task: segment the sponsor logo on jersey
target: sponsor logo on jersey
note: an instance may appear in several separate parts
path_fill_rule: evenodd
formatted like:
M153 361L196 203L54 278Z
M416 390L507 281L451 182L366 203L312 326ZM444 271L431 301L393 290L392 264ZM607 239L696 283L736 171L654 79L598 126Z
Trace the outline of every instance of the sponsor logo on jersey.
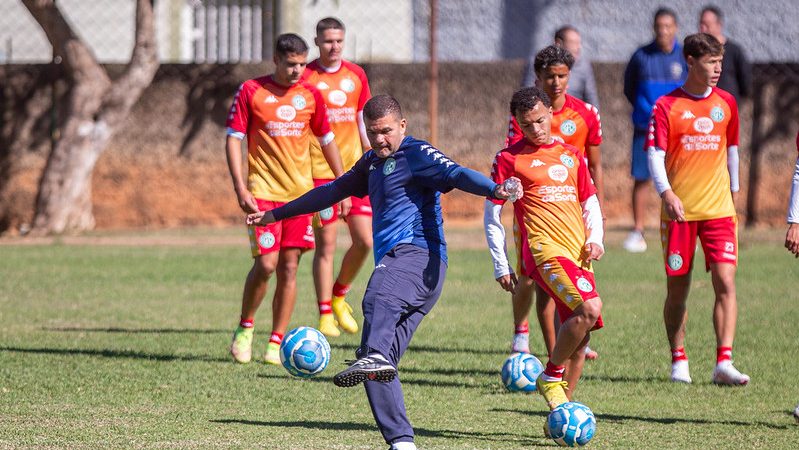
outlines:
M276 243L275 237L271 232L267 231L260 235L258 240L259 244L262 248L268 249L273 247Z
M699 117L693 122L693 127L696 131L704 134L708 134L713 131L714 126L714 122L710 118L706 117Z
M264 103L278 103L278 99L273 95L269 95L264 99Z
M300 94L296 94L292 99L292 104L296 110L301 110L303 109L308 105L304 96Z
M566 136L571 136L577 131L577 127L574 121L568 119L561 123L560 128L561 133Z
M384 166L383 167L383 173L384 175L388 175L392 173L395 169L396 167L396 163L395 159L391 158L388 158L385 162Z
M681 119L687 120L694 119L697 117L689 110L687 110L682 114Z
M346 92L353 92L355 89L355 84L353 80L349 78L345 78L340 81L339 85L342 90Z
M277 117L285 121L289 121L293 120L296 116L296 111L294 107L287 105L283 105L278 107L276 113Z
M578 289L583 292L588 293L593 291L593 287L590 282L590 281L583 277L579 277L576 284Z
M531 163L530 167L540 167L546 165L546 164L538 159L534 159Z
M565 154L561 154L560 156L560 160L565 166L569 168L573 168L574 166L574 159L570 156Z
M563 183L567 179L568 175L568 169L562 165L554 165L549 167L548 172L549 177L553 180Z
M681 78L683 72L683 68L681 64L677 62L673 62L671 66L671 73L673 77L673 79L677 80Z
M340 90L331 90L328 95L328 101L332 104L336 106L342 106L346 103L347 99L346 93Z
M710 116L710 118L715 122L720 122L724 120L725 116L723 109L717 106L716 106L711 109Z
M318 90L325 90L329 89L329 85L325 82L324 81L320 81L316 86Z
M320 211L319 213L322 220L330 220L333 216L333 209L331 206Z
M668 256L667 262L670 269L675 271L680 269L683 265L683 258L678 254L672 254Z

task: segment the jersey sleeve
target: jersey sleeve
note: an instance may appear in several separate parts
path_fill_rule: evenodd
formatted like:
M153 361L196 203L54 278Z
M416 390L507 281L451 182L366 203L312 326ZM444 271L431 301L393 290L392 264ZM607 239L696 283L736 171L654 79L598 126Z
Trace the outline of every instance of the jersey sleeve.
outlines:
M414 180L425 186L445 193L455 188L478 195L490 196L496 184L482 174L467 168L462 167L450 159L430 144L424 144L414 149L410 149L407 153L408 164Z
M363 69L359 67L360 70L357 71L357 74L362 86L360 94L357 105L357 111L359 112L363 110L365 104L371 97L371 92L368 79Z
M327 115L327 109L321 94L318 90L308 85L305 85L313 95L315 104L313 113L311 119L310 126L312 131L315 136L320 137L326 136L331 130Z
M500 184L513 175L513 165L510 159L510 154L505 151L500 151L495 155L490 176L495 183ZM504 204L505 200L491 198L487 196L487 200L500 205Z
M586 144L594 146L600 145L602 142L602 132L600 115L597 107L589 103L584 103L587 110L585 119L588 126L588 134Z
M512 113L509 117L508 129L506 138L505 143L506 148L518 142L523 138L523 134L518 123Z
M650 121L648 133L646 149L653 147L659 148L665 151L668 151L668 138L669 134L668 115L667 107L664 102L658 101L653 108L652 115Z
M731 115L730 121L727 128L727 146L739 146L739 129L740 125L739 114L737 103L732 95L726 95L725 99L730 107Z
M581 203L586 201L587 199L596 194L597 190L592 181L587 166L582 158L576 157L575 159L578 163L577 180L578 198Z
M228 134L236 134L247 135L250 116L250 103L253 90L249 81L240 85L233 99L226 122L226 126L228 130Z

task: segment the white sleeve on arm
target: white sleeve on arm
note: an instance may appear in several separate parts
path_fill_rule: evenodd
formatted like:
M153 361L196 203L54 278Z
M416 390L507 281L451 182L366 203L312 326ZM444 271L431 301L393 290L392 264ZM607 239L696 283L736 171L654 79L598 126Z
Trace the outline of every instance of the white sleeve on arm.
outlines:
M333 132L329 130L329 132L322 136L316 136L317 139L321 146L324 146L328 144L334 140L335 136Z
M647 148L648 164L652 179L657 192L660 195L667 190L670 190L671 188L666 171L665 162L665 150L658 147L651 147Z
M787 223L799 223L799 158L797 160L793 177L788 210Z
M246 134L235 130L232 128L228 127L226 131L226 135L229 136L242 140L245 138Z
M496 204L486 199L484 209L484 227L489 250L494 266L494 278L497 279L513 272L509 267L506 250L505 241L505 229L501 223L500 216L502 205Z
M587 237L586 240L586 244L591 243L599 245L604 250L603 242L604 234L602 214L597 196L594 194L581 204L583 211L583 220L585 227Z
M727 150L727 165L730 177L730 188L731 192L739 192L739 159L738 146L729 146Z

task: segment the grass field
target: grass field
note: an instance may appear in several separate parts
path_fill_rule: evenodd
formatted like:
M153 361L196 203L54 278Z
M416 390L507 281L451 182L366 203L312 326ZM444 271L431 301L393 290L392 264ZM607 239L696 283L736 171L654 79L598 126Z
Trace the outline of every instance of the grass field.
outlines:
M0 241L0 448L258 448L281 449L386 449L374 423L362 388L336 389L330 380L354 350L359 338L347 336L331 340L334 360L325 372L310 382L292 378L284 369L261 364L235 365L226 350L237 319L242 282L251 262L241 230L103 234L29 244L20 241ZM601 358L588 364L576 398L593 408L599 424L592 448L782 448L799 449L799 428L789 413L799 400L799 264L781 246L782 232L745 233L741 239L741 264L738 280L740 317L734 357L737 365L752 376L751 386L738 389L716 387L709 382L716 354L711 322L712 291L708 275L696 269L690 302L687 347L695 384L688 386L668 383L669 355L661 318L664 281L658 249L639 255L626 254L611 238L609 252L596 269L606 326L592 341ZM499 380L499 369L507 353L512 330L509 300L492 280L489 260L478 229L449 229L451 263L444 293L435 309L424 321L399 368L408 407L421 449L519 449L555 446L540 432L547 410L540 396L506 393ZM316 324L309 256L304 258L293 325ZM256 322L256 343L261 353L266 343L270 319L267 300ZM358 306L369 270L357 281L350 297ZM532 347L540 357L543 348L536 327L531 327Z

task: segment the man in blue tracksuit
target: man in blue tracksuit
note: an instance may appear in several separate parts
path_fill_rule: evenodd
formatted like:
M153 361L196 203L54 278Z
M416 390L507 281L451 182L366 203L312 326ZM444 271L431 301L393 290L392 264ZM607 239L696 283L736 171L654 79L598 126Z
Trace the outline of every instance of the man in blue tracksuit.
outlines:
M625 249L631 252L644 252L647 246L643 236L645 221L644 207L646 202L646 187L650 179L645 146L653 106L659 97L679 87L683 84L687 74L687 67L681 48L676 39L677 27L677 16L671 9L661 8L656 11L654 18L654 26L655 40L649 44L638 49L632 56L625 70L624 83L624 94L633 107L632 119L634 127L631 172L634 179L632 202L634 228L625 240L623 245Z
M444 238L440 194L455 188L480 196L514 200L521 194L520 187L510 195L507 189L479 173L458 165L427 142L405 135L406 125L399 103L390 95L378 95L367 101L363 110L367 134L372 148L344 175L274 210L252 214L247 217L248 224L264 224L294 216L319 211L349 196L363 197L368 194L372 203L375 268L367 287L363 301L364 323L361 344L356 353L357 360L333 378L337 386L348 387L364 383L371 408L380 431L393 450L415 449L413 429L406 415L402 390L396 368L422 318L432 309L441 293L447 265L446 243Z

